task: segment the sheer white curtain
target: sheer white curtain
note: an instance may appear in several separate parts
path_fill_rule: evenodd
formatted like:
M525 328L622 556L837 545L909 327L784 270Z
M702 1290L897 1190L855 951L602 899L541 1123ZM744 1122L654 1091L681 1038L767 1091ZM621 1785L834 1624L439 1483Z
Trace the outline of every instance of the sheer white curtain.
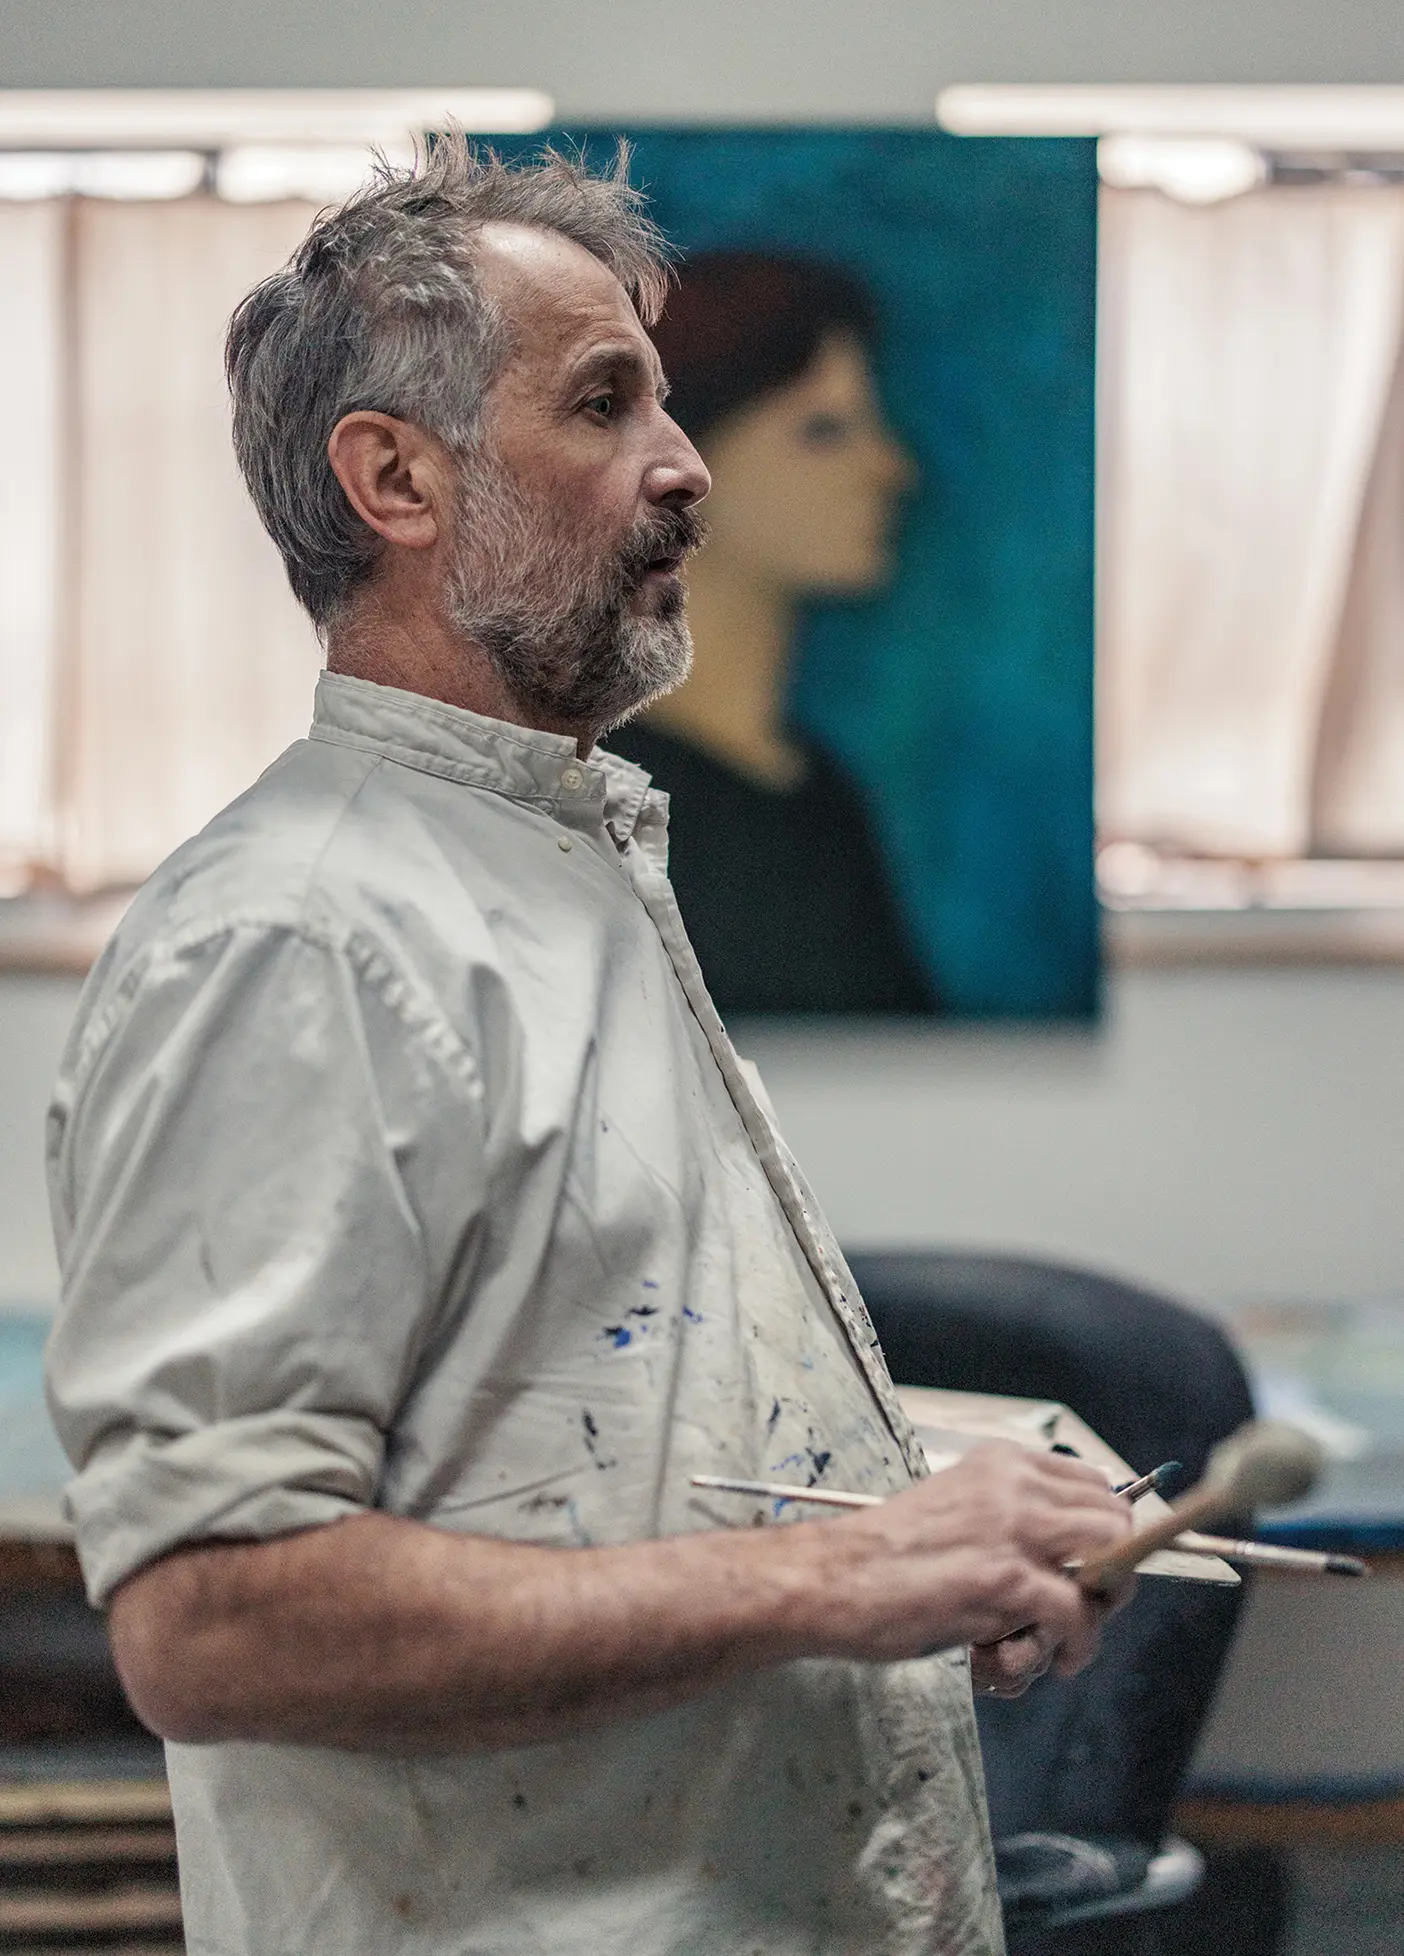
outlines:
M1315 790L1314 835L1318 848L1342 855L1404 854L1404 354L1402 350L1383 421L1345 601L1335 665L1323 719Z
M1152 191L1104 191L1102 204L1099 813L1107 834L1211 853L1293 857L1312 847L1314 804L1343 837L1353 803L1340 768L1316 767L1365 502L1399 354L1404 313L1404 191L1336 186L1269 189L1209 208L1183 205ZM1393 697L1399 670L1376 658L1369 684ZM1355 732L1331 749L1360 758L1360 715L1340 707ZM1404 753L1393 749L1387 773L1404 766Z
M0 378L3 382L8 459L0 475L0 894L18 883L31 864L51 859L54 851L56 692L62 630L59 549L63 518L66 436L61 379L67 226L64 204L0 204Z
M63 714L61 867L69 886L81 892L139 880L306 729L320 653L311 627L291 597L275 550L258 523L231 458L220 346L229 311L253 282L282 262L309 226L315 208L305 204L235 205L202 196L173 203L76 202L72 214L73 562L76 594Z

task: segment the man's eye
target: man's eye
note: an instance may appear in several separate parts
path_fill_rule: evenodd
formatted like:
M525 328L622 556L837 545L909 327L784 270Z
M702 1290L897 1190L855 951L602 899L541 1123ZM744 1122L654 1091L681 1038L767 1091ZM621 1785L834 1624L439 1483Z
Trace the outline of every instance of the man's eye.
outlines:
M610 393L605 392L590 397L585 404L590 411L600 414L608 418L614 412L615 404L615 397Z
M800 430L801 438L806 444L819 447L836 446L847 440L851 432L850 422L844 417L831 412L815 412L803 422Z

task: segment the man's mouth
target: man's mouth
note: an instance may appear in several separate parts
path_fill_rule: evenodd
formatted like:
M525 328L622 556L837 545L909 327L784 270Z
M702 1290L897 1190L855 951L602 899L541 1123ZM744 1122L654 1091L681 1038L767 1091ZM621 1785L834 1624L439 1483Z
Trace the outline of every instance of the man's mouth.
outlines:
M706 525L691 510L675 511L649 527L623 559L621 565L631 588L637 593L647 589L660 594L666 590L670 603L680 596L680 577L687 560L706 538Z

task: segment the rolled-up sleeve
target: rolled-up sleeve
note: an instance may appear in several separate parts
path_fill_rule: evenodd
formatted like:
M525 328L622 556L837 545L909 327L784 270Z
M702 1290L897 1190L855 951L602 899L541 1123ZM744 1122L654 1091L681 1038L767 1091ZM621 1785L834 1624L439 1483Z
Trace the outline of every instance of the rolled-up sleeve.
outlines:
M182 1543L267 1538L322 1524L374 1505L387 1438L448 1293L464 1278L483 1204L483 1101L472 1053L373 944L327 940L295 928L239 924L187 945L155 945L93 1017L61 1080L50 1124L50 1184L65 1284L49 1353L50 1409L76 1472L68 1495L89 1594L100 1605L127 1575Z

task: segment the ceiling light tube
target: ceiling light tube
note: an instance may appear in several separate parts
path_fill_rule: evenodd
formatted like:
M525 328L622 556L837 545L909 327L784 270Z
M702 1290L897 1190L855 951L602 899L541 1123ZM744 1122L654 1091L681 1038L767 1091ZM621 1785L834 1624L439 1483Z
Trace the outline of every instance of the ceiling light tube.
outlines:
M1183 203L1205 205L1231 199L1261 186L1269 179L1268 161L1253 146L1229 137L1175 138L1120 133L1098 139L1098 171L1102 182L1119 189L1155 189Z
M304 200L320 204L341 203L365 184L372 166L372 151L368 146L296 145L239 145L223 151L217 159L214 184L219 196L229 202L244 203ZM391 163L405 165L413 159L412 146L387 146L380 151Z
M1330 85L1309 86L980 84L955 86L943 90L936 103L937 119L946 130L965 135L1096 136L1119 134L1234 138L1265 149L1394 150L1404 147L1404 86Z
M239 144L397 145L453 121L472 133L523 133L545 127L555 115L552 99L539 90L507 88L435 88L394 90L212 89L0 90L0 148L186 147L213 150Z
M0 201L37 201L69 195L130 201L167 200L188 196L202 188L206 173L206 158L200 151L161 149L96 151L0 151Z

